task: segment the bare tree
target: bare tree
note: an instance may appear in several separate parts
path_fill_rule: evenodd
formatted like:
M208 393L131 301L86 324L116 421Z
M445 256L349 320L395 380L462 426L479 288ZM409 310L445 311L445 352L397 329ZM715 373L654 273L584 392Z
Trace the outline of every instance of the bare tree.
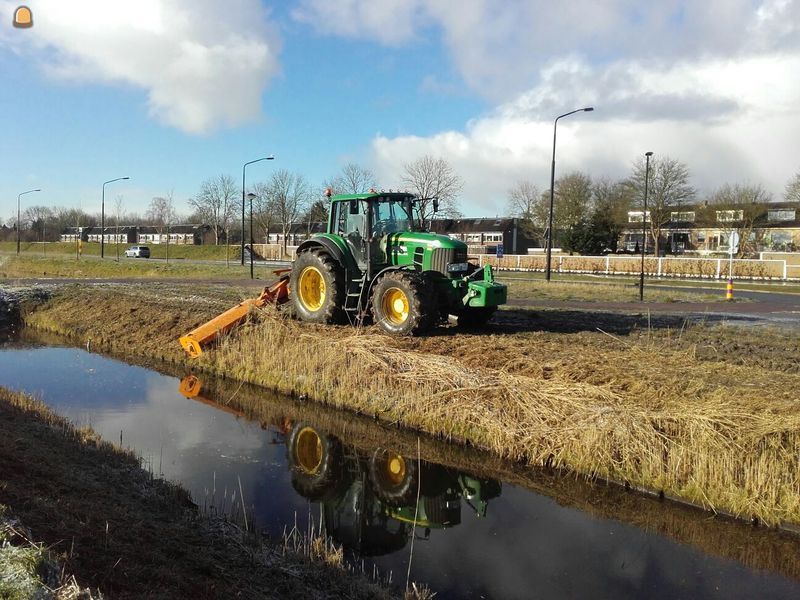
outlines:
M287 252L288 235L292 224L297 222L306 209L310 199L310 188L305 178L299 174L293 174L283 168L275 172L270 179L269 188L269 195L276 220L280 224L283 236L283 254Z
M167 236L166 249L166 258L168 262L169 242L169 230L176 218L176 213L174 208L173 193L171 190L167 195L160 197L154 197L151 201L146 216L154 225L159 233L159 237L163 236L165 231Z
M672 210L681 206L692 200L696 194L696 190L689 184L690 174L687 165L673 158L667 156L660 158L655 158L650 160L650 179L648 189L648 200L647 209L650 219L650 233L653 238L655 255L659 255L660 236L664 227L670 220ZM644 158L640 158L633 166L632 173L626 183L638 201L639 205L643 206L644 199L646 162Z
M120 194L115 197L114 204L114 214L116 229L116 237L119 238L119 228L124 215L124 196ZM118 238L115 243L116 249L116 260L119 261L119 247L120 243Z
M269 182L258 182L252 185L251 191L257 196L253 202L253 219L256 224L256 229L260 228L263 233L264 237L268 240L269 233L272 226L277 224L278 220L276 214L271 188Z
M228 225L234 217L238 205L236 201L238 189L232 177L223 173L213 178L208 179L202 182L200 190L197 195L189 199L189 204L194 208L204 224L210 225L214 233L215 245L219 245L221 237L224 233L227 243L227 235Z
M40 241L44 241L44 234L47 221L52 219L53 213L50 207L39 205L35 205L26 208L21 215L21 225L29 230L25 238L29 241L34 241L38 238Z
M375 188L377 185L374 173L369 169L360 166L354 163L349 163L344 166L339 174L335 176L328 187L332 188L334 194L354 194L367 193L371 188Z
M515 186L508 191L508 197L507 210L510 215L519 219L521 229L530 237L541 235L543 231L540 223L537 218L537 209L540 202L541 194L537 186L533 182L522 180L516 183Z
M756 225L765 215L767 208L767 204L771 199L771 195L761 185L736 184L732 185L726 183L713 193L707 207L702 211L706 214L701 215L701 221L722 231L729 237L736 232L740 238L737 257L741 257L749 251L754 251L758 244Z
M414 208L421 228L425 229L434 214L433 198L438 199L439 208L443 216L454 218L460 218L461 214L458 209L456 199L463 187L463 181L446 160L427 155L411 163L404 164L404 174L402 181L418 198Z
M787 183L784 196L785 200L789 202L796 202L800 203L800 171L794 175L794 177Z

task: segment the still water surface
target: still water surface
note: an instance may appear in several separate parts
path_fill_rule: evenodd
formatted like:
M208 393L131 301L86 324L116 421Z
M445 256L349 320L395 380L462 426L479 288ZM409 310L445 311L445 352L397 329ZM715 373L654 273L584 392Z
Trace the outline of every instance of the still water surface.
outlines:
M387 440L380 450L371 439L391 439L377 424L343 429L352 433L330 432L329 420L313 418L316 409L305 407L300 419L287 400L267 418L252 420L232 408L253 390L185 379L183 393L179 392L181 379L75 348L45 345L32 338L0 346L0 385L39 396L58 413L81 425L90 424L103 438L135 449L157 473L186 487L198 504L221 506L241 484L250 520L278 539L287 526L324 522L328 532L370 567L374 564L402 585L414 536L412 580L425 582L442 598L800 598L800 542L790 536L708 519L686 509L570 481L570 489L581 486L580 501L541 489L542 494L503 481L505 471L483 467L481 458L471 458L474 469L441 465L394 452ZM619 501L619 518L613 509L590 508ZM251 400L262 404L274 401L266 395ZM422 492L417 503L417 482Z

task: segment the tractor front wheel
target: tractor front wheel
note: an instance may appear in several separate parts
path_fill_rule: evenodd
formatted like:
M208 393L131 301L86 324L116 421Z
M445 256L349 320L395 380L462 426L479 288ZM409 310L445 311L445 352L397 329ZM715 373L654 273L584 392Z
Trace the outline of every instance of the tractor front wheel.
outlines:
M341 322L344 291L344 277L342 269L328 254L315 250L300 253L293 264L289 286L291 299L296 313L302 320L319 323L334 323Z
M417 463L412 459L407 459L401 455L391 451L379 448L374 453L369 464L369 478L376 496L382 501L395 506L400 506L413 503L419 490Z
M423 279L415 273L404 271L392 271L383 276L375 285L372 296L372 308L375 321L388 333L400 335L419 335L431 328L436 316L436 304L433 290Z

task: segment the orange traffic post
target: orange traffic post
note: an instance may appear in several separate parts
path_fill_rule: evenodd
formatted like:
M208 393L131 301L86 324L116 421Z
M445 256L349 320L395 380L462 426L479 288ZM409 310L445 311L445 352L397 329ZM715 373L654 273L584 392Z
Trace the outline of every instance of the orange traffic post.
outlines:
M726 300L731 302L734 298L733 293L733 280L729 279L727 283Z

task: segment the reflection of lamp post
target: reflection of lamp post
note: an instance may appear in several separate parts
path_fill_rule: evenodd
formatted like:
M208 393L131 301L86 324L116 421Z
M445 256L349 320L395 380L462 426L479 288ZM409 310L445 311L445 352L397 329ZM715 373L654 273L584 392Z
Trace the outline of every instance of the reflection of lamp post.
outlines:
M105 257L104 256L104 198L105 186L109 183L121 180L127 180L131 178L127 176L117 178L104 182L102 188L101 213L101 258Z
M547 243L546 256L546 266L545 277L548 282L551 278L551 257L552 241L554 198L555 165L556 147L556 133L558 120L562 118L578 112L590 112L595 109L592 107L584 107L586 108L577 109L558 116L554 122L553 151L551 167L551 177L550 194Z
M241 222L241 266L244 266L244 249L245 241L244 243L245 220L245 187L246 183L245 176L247 166L254 163L266 160L274 160L274 155L270 155L265 157L246 162L243 166L242 179L242 199Z
M18 195L18 202L17 225L16 223L17 231L17 245L16 252L18 256L20 253L20 202L21 196L27 194L35 192L40 192L42 189L34 189L23 192Z
M254 258L253 256L254 250L253 243L254 245L253 232L253 201L257 196L253 193L248 193L247 198L249 201L249 226L250 232L249 236L250 240L250 278L254 279Z
M643 302L644 281L645 273L644 267L645 265L645 251L647 238L646 235L647 211L648 188L649 176L649 168L650 158L653 154L652 150L645 153L646 159L645 185L644 198L644 205L642 217L643 226L642 227L643 236L642 245L640 281L640 301Z

